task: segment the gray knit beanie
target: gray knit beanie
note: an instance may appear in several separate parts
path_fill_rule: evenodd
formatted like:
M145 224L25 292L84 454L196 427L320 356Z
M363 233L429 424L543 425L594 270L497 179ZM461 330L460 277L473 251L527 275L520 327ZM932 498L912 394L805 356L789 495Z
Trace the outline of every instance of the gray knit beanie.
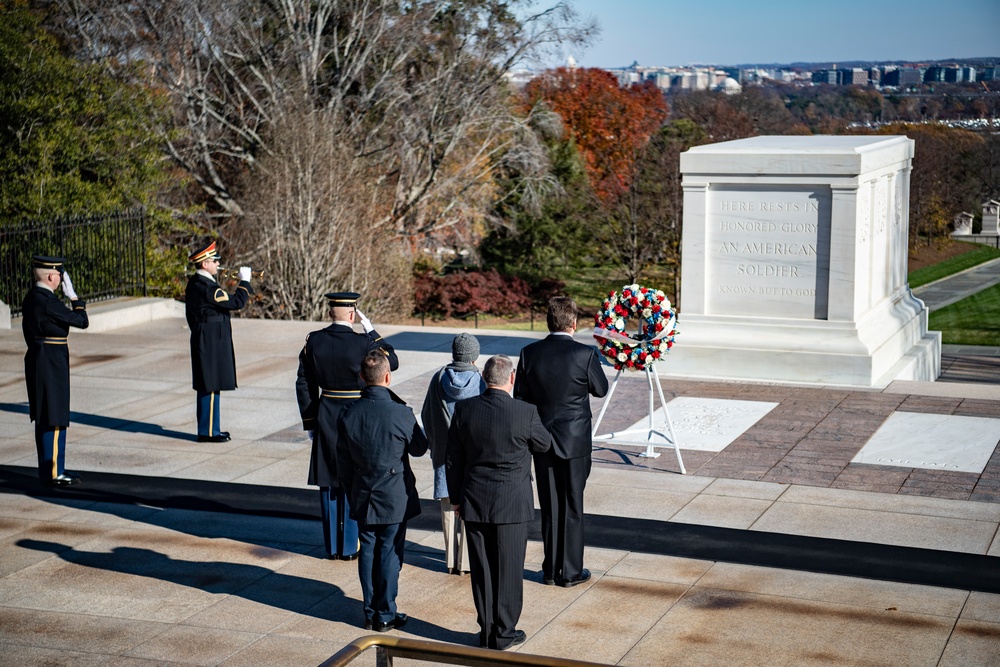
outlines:
M480 345L477 339L472 335L465 333L461 333L454 338L452 345L452 356L454 361L461 362L474 363L480 355Z

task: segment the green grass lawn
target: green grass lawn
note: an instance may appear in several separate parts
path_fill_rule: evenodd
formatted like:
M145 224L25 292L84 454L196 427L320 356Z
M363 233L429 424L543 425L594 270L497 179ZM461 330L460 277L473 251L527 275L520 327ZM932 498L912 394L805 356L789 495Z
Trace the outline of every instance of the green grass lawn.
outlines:
M930 314L929 329L941 331L944 344L1000 346L1000 285L996 285L947 307Z
M996 258L1000 257L1000 250L984 245L979 245L974 249L941 262L909 273L908 282L912 289L956 273Z

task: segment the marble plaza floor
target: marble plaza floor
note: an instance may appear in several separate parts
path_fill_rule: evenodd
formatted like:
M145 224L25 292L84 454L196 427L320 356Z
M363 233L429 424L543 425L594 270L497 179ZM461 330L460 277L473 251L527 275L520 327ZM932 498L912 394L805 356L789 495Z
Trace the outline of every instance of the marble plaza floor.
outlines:
M662 385L688 475L682 475L670 446L656 458L643 458L644 447L600 442L587 492L587 563L594 581L571 589L541 585L537 525L529 542L522 627L530 639L519 651L623 665L876 665L1000 665L1000 453L1000 364L993 350L947 350L944 376L936 383L895 383L881 391L664 379ZM196 443L186 328L178 317L70 337L73 394L67 466L84 474L86 484L64 491L44 490L33 481L34 452L24 393L20 329L0 334L0 665L316 665L360 635L360 596L354 564L324 560L312 492L304 485L309 449L298 419L293 390L297 354L311 323L234 320L240 389L223 395L223 425L234 437L225 445ZM414 461L425 511L410 527L399 604L412 620L398 635L473 645L477 628L468 579L444 573L428 459ZM417 410L433 371L448 360L453 330L378 327L401 356L393 388ZM645 424L648 392L643 377L622 377L600 431L620 431ZM539 334L479 330L483 355L516 352Z

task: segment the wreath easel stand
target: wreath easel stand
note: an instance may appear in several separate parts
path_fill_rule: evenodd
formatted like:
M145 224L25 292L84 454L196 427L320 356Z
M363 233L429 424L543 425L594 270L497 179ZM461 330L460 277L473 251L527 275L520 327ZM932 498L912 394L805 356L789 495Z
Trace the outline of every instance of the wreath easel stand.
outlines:
M676 315L662 291L633 284L624 286L620 292L612 290L604 301L601 309L595 316L594 336L598 343L602 355L612 362L617 371L592 431L592 440L646 446L646 451L638 455L649 459L658 457L657 446L672 445L682 474L687 474L655 365L663 351L670 351L675 333ZM645 371L648 388L648 427L596 435L624 369ZM669 436L655 429L654 391L658 394ZM640 316L639 333L634 337L626 333L627 319L631 316ZM645 441L631 437L641 433L645 435Z
M631 429L619 432L597 435L598 429L613 396L623 370L617 371L598 417L593 428L592 437L594 441L616 442L620 444L645 445L646 451L638 455L642 457L651 458L659 457L660 453L655 451L655 447L672 444L680 469L681 475L686 473L678 443L671 421L664 396L654 364L649 364L644 369L648 386L648 428L642 429ZM654 424L654 386L659 398L669 436L655 429ZM645 440L630 439L626 436L645 433ZM653 440L654 436L661 438L665 441L662 445L657 445Z

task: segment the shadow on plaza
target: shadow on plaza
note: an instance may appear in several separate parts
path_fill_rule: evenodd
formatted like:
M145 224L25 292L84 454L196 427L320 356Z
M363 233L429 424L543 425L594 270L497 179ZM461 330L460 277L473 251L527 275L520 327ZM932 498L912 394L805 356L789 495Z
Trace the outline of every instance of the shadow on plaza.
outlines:
M166 429L159 425L150 423L116 418L75 411L70 411L70 429L75 424L122 432L153 435L182 440L197 442L197 434ZM0 403L0 411L23 414L28 418L29 410L27 403Z
M134 576L156 579L214 594L229 595L299 614L355 626L363 630L361 601L347 596L338 586L319 580L274 571L262 566L213 560L196 561L177 559L147 548L116 547L110 553L82 551L62 544L32 539L22 539L15 543L18 547L49 553L71 564ZM411 616L406 626L406 632L425 638L455 643L478 641L478 635L454 631L431 622Z

